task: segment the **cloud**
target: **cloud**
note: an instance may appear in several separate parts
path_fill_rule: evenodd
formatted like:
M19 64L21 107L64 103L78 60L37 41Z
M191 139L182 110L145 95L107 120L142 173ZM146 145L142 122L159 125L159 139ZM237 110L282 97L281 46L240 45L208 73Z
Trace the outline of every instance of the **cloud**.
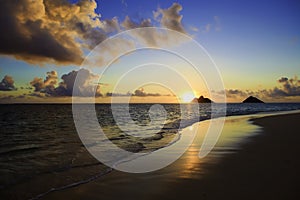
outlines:
M163 27L171 29L179 32L186 33L186 32L181 22L183 16L178 13L182 10L182 6L178 3L172 3L174 4L170 7L166 9L162 9L160 8L155 12L154 13L154 18L158 20L161 24Z
M140 22L135 22L128 16L126 16L124 21L123 21L121 25L127 30L133 29L136 28L151 27L153 26L151 22L151 19L144 19Z
M202 33L207 33L213 30L219 32L217 31L221 31L221 27L220 18L218 16L214 16L213 19L213 21L209 23L207 23L204 27L204 25L201 27Z
M135 31L133 36L141 42L147 45L152 47L171 46L178 44L182 42L185 42L186 38L180 37L179 39L178 34L170 32L160 30L150 29L152 30L146 29L141 29ZM166 28L186 34L188 33L184 28L181 21L183 16L178 13L183 9L181 5L175 2L173 5L166 9L159 8L153 12L153 17L162 27ZM126 30L148 27L155 27L150 18L135 21L128 16L126 16L124 21L121 23L121 27L122 27Z
M113 34L125 30L143 27L153 27L151 19L146 19L134 21L128 15L121 24L116 16L111 19L102 19L100 14L96 13L97 4L95 0L80 0L75 3L71 3L66 0L20 0L16 1L8 0L2 0L0 10L0 25L3 29L0 36L0 54L9 55L32 64L37 64L41 66L45 64L68 65L73 64L80 65L84 59L86 50L90 50ZM181 4L175 3L171 7L164 9L159 8L154 14L153 18L159 21L161 26L187 34L181 22L183 17L179 13L182 9ZM157 46L161 43L170 44L176 43L176 38L172 40L171 35L167 35L158 31L150 33L145 30L138 33L138 38L142 41L153 46ZM108 49L103 49L107 54L116 55L117 49L108 47ZM124 38L118 47L124 45L134 45ZM106 64L103 59L99 58L98 66Z
M67 0L20 0L18 1L2 0L0 10L0 25L2 29L0 37L0 53L13 56L18 59L31 63L38 64L44 63L67 64L81 64L83 57L83 48L87 48L91 49L100 42L107 38L108 34L118 30L118 23L116 18L109 20L100 20L100 15L94 12L98 4L93 0L81 0L74 4L69 3Z
M92 74L89 70L81 68L83 69L79 69L81 70L69 72L68 74L64 74L61 78L63 81L57 89L56 87L56 95L61 96L79 96L84 97L103 96L100 92L100 85L97 83L100 76Z
M215 26L215 31L221 31L221 25L220 18L218 16L214 16Z
M160 34L159 32L152 29L151 31L147 29L140 29L135 31L133 36L141 42L149 46L157 46L161 44L161 42L167 41L168 40L161 40L164 35L165 37L165 34ZM121 26L127 30L139 28L152 27L154 27L151 21L151 19L143 19L142 21L138 22L133 21L129 16L126 16L124 21L122 22Z
M158 37L157 32L155 32L147 30L139 29L141 30L136 31L134 36L141 41L151 46L157 46L157 39L158 41L157 35ZM139 28L149 27L153 27L153 25L151 21L151 19L144 19L139 22L136 22L132 20L129 16L126 16L124 21L121 24L121 26L127 30Z
M44 82L42 78L35 77L30 83L35 89L34 91L37 92L42 91L40 90L44 89Z
M157 93L146 93L143 88L142 88L135 90L135 92L133 94L133 96L143 97L150 96L157 96L155 97L159 96L163 96L161 94Z
M15 98L13 95L9 95L7 96L0 96L0 102L5 102L5 103L9 100L11 100Z
M92 54L88 58L85 63L90 66L105 66L111 62L111 61L125 52L130 51L141 44L145 45L150 48L163 47L167 47L174 46L190 40L175 32L157 29L152 22L151 18L143 19L139 19L135 20L127 16L120 24L118 29L119 31L136 29L134 31L130 31L126 33L126 37L123 36L114 38L111 40L107 40L100 44L102 45L94 49ZM163 21L157 18L163 14L165 10L159 9L158 11L153 13L156 20ZM173 10L174 5L167 9L166 10ZM179 28L173 27L168 27L174 29L172 30L176 30ZM181 22L177 25L183 28Z
M12 77L8 75L7 76L6 74L0 83L0 91L10 91L18 89L14 86L14 81Z
M300 81L297 76L296 76L292 78L282 77L277 80L277 84L280 84L271 89L249 90L231 89L227 89L225 90L227 98L235 100L240 100L245 98L249 96L254 96L258 97L262 99L266 99L270 101L275 100L273 101L284 100L297 100L300 96ZM224 94L224 92L214 92L217 94Z
M58 81L57 72L55 71L49 71L51 72L47 72L47 75L44 81L42 78L35 77L30 83L30 85L34 87L34 91L37 92L42 92L52 94L50 93L54 92L55 86L56 85Z
M226 90L226 95L228 98L237 97L235 96L244 97L248 96L248 93L244 91L237 89L228 89L230 90Z
M36 77L29 83L34 87L34 92L30 95L39 97L50 96L77 96L84 97L103 96L100 92L100 84L97 83L99 76L92 73L88 70L83 68L77 71L74 70L61 76L62 82L60 82L58 86L56 86L58 82L57 72L54 71L48 72L46 78L44 79Z
M128 5L125 0L121 0L122 5L126 6L124 7L127 8L128 6Z
M203 31L202 32L204 33L208 33L211 29L211 24L206 24L206 25Z
M198 28L194 26L190 26L189 29L195 32L198 32L200 30Z
M133 93L128 91L125 95L125 93L114 93L110 92L106 93L107 98L108 97L113 97L111 96L118 97L126 97L130 96L141 97L153 97L168 96L172 96L169 94L151 93L149 93L145 92L144 88L140 88L136 90Z
M288 81L288 78L284 77L281 77L278 81L279 83L283 83Z
M117 93L107 92L106 95L108 97L113 97L111 96L118 97L125 97L132 96L132 93L129 92L125 94L123 93Z
M32 93L28 94L28 96L41 98L45 98L50 96L52 96L46 93L42 93L34 92L36 93Z
M280 85L279 87L275 87L275 88L269 91L269 96L272 97L295 97L300 96L300 81L296 75L294 78L281 77L278 81L278 82Z

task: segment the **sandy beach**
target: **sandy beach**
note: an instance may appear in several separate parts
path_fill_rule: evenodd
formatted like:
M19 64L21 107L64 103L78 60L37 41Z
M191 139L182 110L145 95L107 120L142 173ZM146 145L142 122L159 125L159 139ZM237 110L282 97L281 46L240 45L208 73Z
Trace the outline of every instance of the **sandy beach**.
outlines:
M185 200L189 199L216 200L220 199L243 200L300 200L299 182L300 178L300 73L299 69L300 59L300 0L254 1L164 0L125 0L113 1L89 0L1 0L0 7L0 105L0 200L84 200Z
M299 198L299 193L297 189L297 183L299 176L300 163L298 154L300 151L298 131L300 127L299 121L300 117L298 113L262 117L248 116L230 117L226 118L225 126L220 139L213 152L203 159L200 160L198 156L199 150L199 145L203 138L202 134L198 133L193 143L185 154L174 163L163 169L154 172L143 174L131 174L115 171L94 181L76 187L50 193L42 197L42 199L158 199L181 199L185 198L210 199L295 199ZM205 132L209 120L200 123L200 127L199 131Z

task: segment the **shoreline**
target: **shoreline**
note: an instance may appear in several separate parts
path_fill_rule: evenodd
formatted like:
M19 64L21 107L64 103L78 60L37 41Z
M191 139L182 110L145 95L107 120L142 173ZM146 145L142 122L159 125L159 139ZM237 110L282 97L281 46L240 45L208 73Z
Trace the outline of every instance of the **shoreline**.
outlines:
M286 199L282 197L294 197L296 190L293 190L293 184L289 185L286 181L286 176L280 176L281 167L286 164L282 163L277 167L273 159L277 161L277 166L281 159L272 152L278 144L284 146L281 148L289 147L291 140L296 142L295 138L288 138L291 136L298 138L297 134L290 134L291 130L287 129L286 141L283 143L280 137L281 133L276 130L284 124L288 124L288 127L293 127L300 118L299 109L298 111L274 113L268 114L257 114L248 116L228 117L231 118L243 118L251 126L258 126L262 127L258 133L250 134L245 138L246 142L241 142L233 151L227 155L215 158L212 153L207 157L200 160L197 156L197 150L195 146L191 146L186 154L173 164L163 169L154 172L143 174L131 174L120 172L115 170L105 176L94 181L77 187L62 191L54 192L41 199L49 199L63 197L69 197L76 199L84 198L103 199L117 199L121 197L123 199L139 198L146 199L179 199L198 195L200 199L219 199L225 197L236 199L264 199L268 198L279 199ZM297 172L297 167L281 172L288 173L291 183L295 183L292 174ZM297 156L296 149L288 154L288 162ZM279 119L281 123L273 123ZM299 162L295 161L295 165L299 166ZM277 133L273 136L272 132ZM267 146L270 150L266 151ZM282 184L287 184L287 186L283 186Z
M232 116L225 117L225 126L217 144L213 150L207 157L199 160L199 150L203 140L203 135L212 119L197 122L182 129L181 137L187 135L184 131L194 126L199 126L200 128L193 143L184 154L183 156L169 166L160 170L148 173L140 174L130 174L113 170L106 174L80 184L71 184L70 187L54 188L39 194L31 197L33 199L44 199L63 198L80 199L84 198L99 199L119 199L119 193L124 197L121 199L130 199L137 197L144 199L175 199L186 198L185 193L196 195L195 191L199 191L199 199L219 199L223 197L218 195L219 193L214 192L214 188L222 193L229 193L229 189L224 189L215 179L220 179L221 183L232 179L227 174L238 174L240 161L243 165L252 155L247 154L249 147L262 143L268 144L268 140L264 136L266 131L264 127L266 124L260 122L261 119L270 118L271 122L275 122L273 118L295 116L300 121L300 110L294 110L292 111L285 111ZM234 195L240 194L236 199L248 199L238 192L229 197L235 199ZM249 168L256 169L257 165L249 164ZM156 151L162 151L167 150L168 146ZM260 156L260 152L255 151L254 155ZM18 199L17 193L13 196ZM26 188L21 192L25 194ZM242 180L237 180L236 183L241 181L245 184ZM225 186L228 184L231 185L230 180ZM259 199L253 195L252 198ZM277 199L273 195L272 199ZM33 187L29 185L24 187ZM186 188L188 184L190 189ZM278 138L274 142L278 142ZM235 187L239 188L239 184ZM261 141L262 137L265 140ZM234 180L239 178L234 177ZM251 182L254 186L254 181ZM19 196L20 200L23 197Z

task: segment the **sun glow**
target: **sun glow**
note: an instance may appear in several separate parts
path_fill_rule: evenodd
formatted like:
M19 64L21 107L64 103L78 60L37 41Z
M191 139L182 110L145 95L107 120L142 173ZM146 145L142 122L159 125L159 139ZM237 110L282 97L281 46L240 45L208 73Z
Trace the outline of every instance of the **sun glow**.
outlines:
M195 96L193 92L188 92L184 93L181 97L181 101L184 103L190 103L195 97Z

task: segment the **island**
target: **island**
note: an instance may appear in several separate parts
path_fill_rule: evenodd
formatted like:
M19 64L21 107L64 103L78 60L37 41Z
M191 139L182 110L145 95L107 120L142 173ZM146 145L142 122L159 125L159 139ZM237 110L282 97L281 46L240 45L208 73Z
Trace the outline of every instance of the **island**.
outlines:
M208 98L206 98L202 96L198 97L200 98L194 98L192 101L192 103L213 103L213 101Z
M264 103L264 102L257 98L252 96L249 96L249 97L245 99L242 103Z

